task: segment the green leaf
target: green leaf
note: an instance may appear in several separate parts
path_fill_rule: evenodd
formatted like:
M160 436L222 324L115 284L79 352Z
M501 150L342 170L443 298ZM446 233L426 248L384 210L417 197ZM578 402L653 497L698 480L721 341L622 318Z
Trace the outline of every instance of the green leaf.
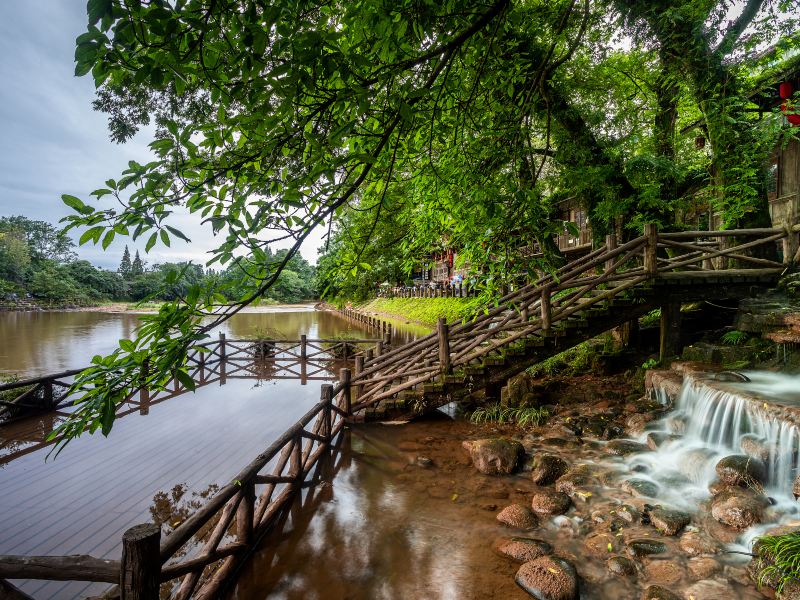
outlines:
M120 339L119 344L120 348L126 352L135 352L135 346L134 342L128 339Z
M79 245L83 245L91 240L95 244L99 241L100 237L105 229L103 226L97 226L89 229L83 233L79 240Z
M169 247L170 245L170 239L168 233L163 229L161 230L160 231L160 235L161 239L165 246Z
M113 241L115 237L115 231L112 229L107 231L102 241L102 247L105 251L108 247Z
M147 242L145 247L145 251L148 252L155 244L158 238L157 233L154 232L149 238Z

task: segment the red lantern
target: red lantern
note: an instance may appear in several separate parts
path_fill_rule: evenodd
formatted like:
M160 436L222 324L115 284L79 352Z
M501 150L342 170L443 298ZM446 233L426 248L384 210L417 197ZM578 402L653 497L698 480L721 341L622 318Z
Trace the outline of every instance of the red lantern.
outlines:
M787 100L782 103L781 108L782 112L792 126L800 126L800 113L800 105L793 105ZM794 114L788 114L787 111L791 110Z
M791 97L793 93L793 85L789 82L782 82L779 86L779 95L781 99L787 99Z

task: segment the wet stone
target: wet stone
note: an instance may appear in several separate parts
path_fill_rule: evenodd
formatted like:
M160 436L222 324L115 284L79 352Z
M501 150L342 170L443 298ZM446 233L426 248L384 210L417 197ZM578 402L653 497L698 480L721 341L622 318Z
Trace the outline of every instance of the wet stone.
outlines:
M736 591L727 583L715 579L713 580L709 579L698 582L688 587L684 593L686 598L694 598L697 600L730 600L737 597ZM786 596L786 600L791 597Z
M681 436L665 432L659 432L650 432L647 436L647 444L650 449L654 451L656 450L666 443L680 439Z
M546 556L524 563L516 573L515 582L524 590L538 600L578 600L578 578L575 568L567 561L558 557Z
M562 492L552 490L548 490L537 493L533 498L531 505L532 509L537 513L549 515L560 515L566 513L569 509L571 505L571 501L570 497Z
M669 431L671 431L673 434L682 435L687 431L688 417L685 415L674 415L666 419L666 425Z
M555 483L555 489L560 492L571 495L582 488L593 485L598 483L596 479L585 473L581 472L570 472L560 477Z
M657 540L643 538L631 540L627 543L627 553L632 557L637 558L664 553L667 549L666 544Z
M676 535L690 522L690 515L682 511L671 509L661 508L657 508L650 511L649 515L652 525L662 534L671 536Z
M631 524L635 523L639 521L641 517L641 513L635 508L629 505L621 505L615 512L616 516L625 521Z
M720 549L719 544L703 532L697 531L685 532L680 538L679 543L680 548L688 555L693 557L717 554Z
M770 460L770 445L766 439L751 434L743 436L740 441L740 447L743 453L749 456L760 460L766 462Z
M683 568L673 561L667 560L654 560L647 563L644 569L646 579L650 582L661 585L673 585L680 581L683 577L684 573Z
M800 476L799 474L795 480L794 479L792 490L793 494L795 498L796 499L800 498Z
M534 457L533 469L531 472L531 478L534 483L541 486L548 485L553 483L568 471L569 465L565 460L558 456L551 454L539 454Z
M611 553L618 552L620 541L614 534L601 532L595 532L587 535L583 543L585 549L591 554L595 556L607 556Z
M479 472L489 475L507 475L513 473L518 467L524 454L524 449L519 442L503 438L493 438L464 442L464 446L469 452L474 465Z
M520 529L532 529L538 527L538 519L534 513L528 508L519 504L511 504L503 509L496 517L498 521L510 527Z
M621 489L631 495L637 497L656 497L659 492L659 487L657 483L638 478L632 478L624 481L621 485Z
M713 499L711 512L712 517L721 523L737 531L741 531L761 521L764 504L763 500L756 497L751 493L746 493L735 490L729 490L719 494Z
M661 586L657 585L652 585L645 590L641 597L641 600L683 600L680 596Z
M612 574L618 576L628 576L636 574L636 563L628 558L620 556L616 556L609 558L606 562L606 569Z
M552 552L552 546L545 541L533 538L517 537L501 540L495 547L496 551L500 554L518 562L524 563L549 554Z
M416 456L415 462L418 466L426 468L433 466L433 461L431 458L424 456Z
M689 560L687 564L689 572L694 579L708 579L713 577L722 571L722 566L716 559L709 557L696 557Z
M646 445L633 440L623 439L609 441L606 447L606 452L619 456L625 456L636 453L645 452L649 452L650 448Z
M744 455L732 455L723 458L718 462L715 469L720 481L729 485L750 486L754 484L763 484L766 480L766 468L763 462L759 459Z

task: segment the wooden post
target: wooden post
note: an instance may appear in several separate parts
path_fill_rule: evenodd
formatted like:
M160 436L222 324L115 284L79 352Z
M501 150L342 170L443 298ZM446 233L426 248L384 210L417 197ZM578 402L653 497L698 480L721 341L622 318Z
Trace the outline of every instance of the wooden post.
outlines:
M159 586L161 571L160 546L161 529L158 525L150 523L133 526L123 534L120 583L121 600L159 600Z
M390 345L390 334L388 333L384 333L383 339L383 343L384 349L388 349Z
M374 352L373 348L368 348L366 351L366 360L367 362L373 360L374 356Z
M616 249L616 237L613 233L606 236L606 252L610 252ZM613 267L613 260L608 260L605 264L605 270L606 272L610 271Z
M783 259L783 263L788 265L793 262L798 251L798 234L793 231L793 223L790 221L785 224L786 228L786 236L782 241Z
M323 384L321 387L321 401L325 403L322 412L322 429L321 434L325 439L326 445L330 444L331 440L332 424L331 417L333 397L333 386L330 384Z
M219 352L220 360L223 361L226 359L226 334L220 331L219 336Z
M543 330L548 331L551 327L551 291L550 286L546 286L542 289L541 296L541 317Z
M652 223L645 224L644 233L647 239L647 244L645 248L644 263L645 272L651 276L655 276L657 272L657 254L658 234L657 225Z
M449 328L445 318L439 318L437 324L437 331L439 347L439 353L440 369L442 374L446 375L451 373L449 334Z
M352 397L351 384L351 373L350 369L344 368L340 370L340 374L339 379L343 386L342 393L342 398L343 402L341 407L347 415L351 414ZM362 360L362 367L363 365L363 358Z
M660 334L660 343L659 352L660 360L663 364L668 359L679 355L682 351L681 338L681 303L678 301L671 300L661 305Z
M249 545L253 542L254 520L254 511L256 495L254 480L242 482L242 497L237 509L236 522L236 526L238 542Z
M383 352L383 341L381 340L382 341L378 341L375 347L375 356L378 357L382 356Z
M299 488L302 483L303 476L302 459L302 437L298 436L294 439L290 462L290 467L289 476L293 478L295 482L293 485Z
M394 328L392 324L387 325L387 332L385 338L386 338L386 342L389 346L392 343L393 329Z
M521 320L526 323L529 319L529 307L527 303L526 301L526 303L522 308L520 312Z
M150 395L147 386L147 379L149 375L150 365L150 359L146 358L143 362L140 377L140 383L141 387L140 392L140 397L139 401L140 407L139 411L141 415L145 415L149 414ZM204 356L204 352L200 354Z
M355 363L355 374L357 378L363 371L364 369L364 355L356 356ZM363 394L363 384L359 383L356 387L356 392L358 398Z
M300 338L300 355L301 361L305 362L307 357L307 335L303 334Z

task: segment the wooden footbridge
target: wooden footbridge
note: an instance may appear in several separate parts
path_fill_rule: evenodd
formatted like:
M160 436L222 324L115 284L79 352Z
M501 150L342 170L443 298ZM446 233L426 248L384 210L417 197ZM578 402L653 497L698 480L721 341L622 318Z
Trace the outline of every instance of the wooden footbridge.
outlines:
M284 521L293 501L319 480L348 422L373 419L408 419L448 402L483 392L494 393L507 379L535 363L609 329L628 323L657 307L662 307L662 354L672 352L681 302L707 299L738 298L772 285L797 259L799 225L782 229L756 229L731 231L658 233L654 226L647 226L644 235L620 245L610 236L605 245L499 300L496 307L468 322L453 326L441 321L435 333L387 351L382 347L373 357L355 356L355 373L342 368L337 385L323 384L320 402L224 486L201 508L163 539L157 525L138 525L123 534L121 559L109 560L87 556L55 557L0 556L0 596L31 600L5 579L43 579L96 581L117 584L105 597L141 600L204 598L222 598L238 568L266 535Z

